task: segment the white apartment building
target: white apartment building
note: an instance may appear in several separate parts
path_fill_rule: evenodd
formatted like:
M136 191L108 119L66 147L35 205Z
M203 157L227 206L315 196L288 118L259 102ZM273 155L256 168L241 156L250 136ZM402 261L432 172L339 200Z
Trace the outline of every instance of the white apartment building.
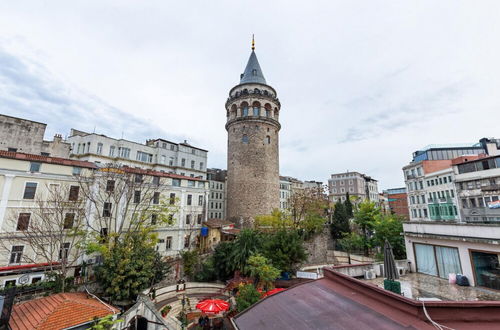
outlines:
M421 191L425 191L429 211L427 218L415 216L415 212L410 212L410 221L403 224L407 257L410 261L412 271L423 273L447 279L450 273L466 275L471 285L500 290L500 213L500 140L482 139L479 144L458 145L435 148L427 148L423 151L415 153L414 162L404 168L407 187L415 190L410 196L421 196ZM418 209L419 205L409 205L410 209ZM421 175L417 171L418 166L422 168ZM422 190L419 181L424 181ZM409 204L413 200L409 196Z
M226 210L226 181L227 171L219 169L207 169L207 177L210 190L208 200L208 219L225 219Z
M291 182L289 177L286 177L280 176L280 211L285 211L288 209L289 205L289 199L292 193L292 182Z
M332 174L330 179L328 180L329 196L330 201L334 203L339 200L341 201L345 201L347 192L351 196L357 197L360 200L369 200L376 203L379 203L379 199L378 184L376 180L364 174L357 172L347 172L343 173Z
M161 139L148 140L145 144L130 141L123 139L116 139L99 134L82 132L75 129L71 129L71 133L67 140L71 145L71 158L92 162L99 164L117 163L131 167L137 167L197 178L206 179L207 163L207 157L208 151L200 148L189 145L186 140L182 143L176 143Z
M4 151L0 151L0 240L0 286L15 284L27 284L44 279L49 260L43 260L31 246L21 239L23 231L33 230L33 226L40 212L40 202L45 200L50 191L58 187L65 187L69 202L83 197L82 190L84 188L77 178L85 171L106 173L106 167L98 168L95 164L83 161ZM178 256L179 252L198 243L197 238L203 222L207 220L206 203L208 199L209 189L207 180L150 170L131 168L123 168L126 173L131 173L153 186L150 197L153 209L164 200L175 206L175 213L171 215L174 224L155 227L159 240L157 249L162 256ZM126 214L122 203L93 204L84 199L85 207L81 211L65 210L64 227L67 219L72 224L84 219L86 231L99 226L95 218L116 216L117 221L129 221L121 218L120 214ZM57 263L63 251L70 250L72 242L68 241L60 248L59 257L55 253L53 263ZM141 199L147 199L140 190L134 192L132 203L139 203ZM82 256L78 261L95 262L94 256ZM152 225L156 225L158 215L152 212L150 221ZM101 235L107 235L109 228L100 228ZM75 265L74 270L76 277L79 273L79 267ZM107 190L110 183L102 185ZM129 212L129 216L135 216Z

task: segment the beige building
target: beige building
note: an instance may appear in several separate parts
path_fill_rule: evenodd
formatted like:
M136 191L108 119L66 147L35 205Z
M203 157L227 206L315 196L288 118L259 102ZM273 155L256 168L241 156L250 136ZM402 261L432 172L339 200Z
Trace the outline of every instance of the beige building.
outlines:
M68 158L70 153L70 145L63 140L61 135L55 135L53 141L48 141L44 140L46 124L24 119L3 115L0 114L0 150L25 153L48 156Z
M269 214L275 209L279 208L279 131L281 127L279 117L281 105L275 90L267 84L253 48L247 65L238 85L231 89L225 106L227 119L226 128L228 133L227 196L227 219L239 225L250 225L256 215Z
M328 180L329 194L329 198L331 202L335 202L339 200L344 201L348 192L350 196L356 197L361 200L369 200L376 203L379 203L379 196L377 180L374 179L364 174L357 172L347 172L343 173L332 174L330 179Z

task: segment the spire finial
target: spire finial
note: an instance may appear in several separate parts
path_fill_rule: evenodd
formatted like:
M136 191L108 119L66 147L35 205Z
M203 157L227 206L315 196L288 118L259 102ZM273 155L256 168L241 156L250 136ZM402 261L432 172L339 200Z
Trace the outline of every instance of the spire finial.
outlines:
M255 50L255 45L254 34L252 34L252 51Z

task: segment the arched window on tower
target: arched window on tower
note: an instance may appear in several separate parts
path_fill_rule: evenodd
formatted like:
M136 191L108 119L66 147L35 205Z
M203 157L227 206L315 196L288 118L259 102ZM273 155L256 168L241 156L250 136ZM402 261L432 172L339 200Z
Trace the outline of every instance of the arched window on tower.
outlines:
M269 144L271 143L271 137L270 136L266 136L266 143Z
M271 106L268 102L266 105L265 103L265 116L268 118L270 118L272 114Z
M246 144L248 144L249 140L248 136L245 134L242 136L242 142Z
M260 115L259 111L260 113L260 103L256 101L252 103L253 111L253 116L258 116Z
M244 106L242 109L242 116L248 116L248 106Z

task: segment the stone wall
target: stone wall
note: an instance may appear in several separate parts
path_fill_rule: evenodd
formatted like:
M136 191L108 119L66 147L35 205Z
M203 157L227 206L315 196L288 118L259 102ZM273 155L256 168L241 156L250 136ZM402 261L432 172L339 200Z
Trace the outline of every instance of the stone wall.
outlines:
M327 227L326 226L325 230L304 243L307 255L307 259L306 264L322 264L328 262L328 251L329 241L331 240L331 236Z

